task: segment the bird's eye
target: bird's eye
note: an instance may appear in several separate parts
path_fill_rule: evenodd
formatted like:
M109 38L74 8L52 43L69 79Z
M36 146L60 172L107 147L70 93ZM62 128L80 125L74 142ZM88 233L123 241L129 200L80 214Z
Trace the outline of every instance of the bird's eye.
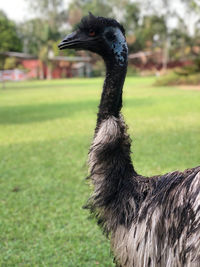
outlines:
M89 32L89 36L94 37L96 34L97 33L93 30L90 30Z

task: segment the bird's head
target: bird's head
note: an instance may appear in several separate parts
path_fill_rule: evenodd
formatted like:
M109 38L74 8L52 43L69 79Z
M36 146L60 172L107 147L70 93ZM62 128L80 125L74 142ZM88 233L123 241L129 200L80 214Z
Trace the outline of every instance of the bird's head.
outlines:
M60 44L58 45L59 49L65 49L88 50L98 54L105 59L110 58L114 58L120 65L124 65L126 63L127 59L128 50L126 41L125 36L125 31L122 25L117 22L116 20L108 18L100 17L95 16L90 13L89 15L83 18L77 28L77 30L66 36Z

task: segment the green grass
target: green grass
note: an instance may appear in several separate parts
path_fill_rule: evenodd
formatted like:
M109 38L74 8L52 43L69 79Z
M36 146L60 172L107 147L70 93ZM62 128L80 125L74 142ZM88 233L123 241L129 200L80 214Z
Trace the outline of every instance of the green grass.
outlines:
M90 189L84 179L87 175L87 152L92 139L96 117L97 107L101 91L102 79L75 79L73 80L60 80L39 82L7 83L5 89L0 89L0 254L0 266L42 266L91 267L95 266L108 267L113 266L109 248L109 243L93 221L88 219L88 211L81 209L90 194ZM200 91L182 91L174 87L153 87L154 78L127 78L124 90L124 106L123 111L133 142L132 148L134 164L137 171L144 175L164 174L166 172L178 169L182 170L200 164Z

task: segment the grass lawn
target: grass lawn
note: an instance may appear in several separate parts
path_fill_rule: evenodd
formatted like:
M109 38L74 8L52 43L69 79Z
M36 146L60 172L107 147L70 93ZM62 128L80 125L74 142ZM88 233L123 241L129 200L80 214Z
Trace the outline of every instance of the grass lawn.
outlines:
M0 266L41 266L92 267L96 266L107 267L113 266L108 242L96 225L94 221L88 219L88 211L82 209L90 193L90 189L84 179L87 175L87 152L92 139L95 125L97 108L101 91L102 79L84 79L22 82L18 83L7 83L5 89L0 89ZM126 121L129 126L129 132L133 140L132 155L135 167L138 172L144 175L164 174L166 172L178 169L183 170L200 164L200 91L186 90L180 90L175 87L152 87L154 78L127 78L124 90L124 106L123 111Z

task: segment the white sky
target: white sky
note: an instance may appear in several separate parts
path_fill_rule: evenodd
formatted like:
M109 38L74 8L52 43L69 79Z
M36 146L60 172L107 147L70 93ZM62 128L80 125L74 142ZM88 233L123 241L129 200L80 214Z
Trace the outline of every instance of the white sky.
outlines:
M28 18L27 9L27 4L25 0L1 0L0 3L0 9L4 11L10 19L17 21L23 21L23 19Z
M3 10L9 18L18 22L21 22L30 18L34 17L34 14L29 12L28 11L28 5L26 0L0 0L0 10ZM67 4L71 1L69 0L65 0L63 1Z

